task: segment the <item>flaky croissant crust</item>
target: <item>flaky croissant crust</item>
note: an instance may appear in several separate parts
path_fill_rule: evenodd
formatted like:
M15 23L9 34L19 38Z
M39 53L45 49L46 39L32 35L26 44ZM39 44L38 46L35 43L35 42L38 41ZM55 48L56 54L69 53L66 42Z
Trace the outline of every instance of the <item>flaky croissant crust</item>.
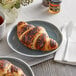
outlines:
M46 28L44 28L41 26L36 26L29 24L25 22L19 22L17 26L17 34L20 41L22 43L29 48L32 49L44 51L51 51L57 48L58 46L58 44L54 39L50 38L49 37L45 29Z
M14 65L10 62L6 60L0 60L0 76L26 76L21 69Z

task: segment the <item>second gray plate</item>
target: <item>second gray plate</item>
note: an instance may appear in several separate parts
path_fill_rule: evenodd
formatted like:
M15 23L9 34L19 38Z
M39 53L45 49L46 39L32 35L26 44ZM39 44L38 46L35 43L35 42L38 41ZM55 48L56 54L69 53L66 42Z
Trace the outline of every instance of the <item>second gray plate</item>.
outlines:
M13 57L5 57L7 56L3 57L4 56L0 57L0 60L7 60L16 66L22 69L23 71L26 75L27 76L34 76L34 74L31 68L27 63L20 59Z
M7 38L8 45L16 52L22 55L23 55L31 57L41 57L49 55L55 53L57 49L49 52L44 52L37 50L32 50L23 45L19 40L17 36L17 25L13 27L9 32ZM42 21L29 21L26 23L32 24L36 26L43 26L45 28L47 32L50 37L51 38L55 39L57 41L59 45L59 48L62 42L62 35L60 31L59 31L57 27L52 24L48 22Z

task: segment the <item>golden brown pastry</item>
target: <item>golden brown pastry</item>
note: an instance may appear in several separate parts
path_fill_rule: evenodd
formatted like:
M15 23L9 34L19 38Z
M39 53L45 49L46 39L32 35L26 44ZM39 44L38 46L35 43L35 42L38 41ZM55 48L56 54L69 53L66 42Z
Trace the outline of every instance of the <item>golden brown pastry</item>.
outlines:
M54 40L51 38L49 38L49 37L45 29L46 28L44 28L40 26L36 26L29 24L25 22L19 22L17 26L17 34L20 41L22 43L29 48L32 49L44 51L51 51L57 48L58 47L58 43Z
M9 62L10 61L4 60L0 60L0 76L26 76L21 69Z

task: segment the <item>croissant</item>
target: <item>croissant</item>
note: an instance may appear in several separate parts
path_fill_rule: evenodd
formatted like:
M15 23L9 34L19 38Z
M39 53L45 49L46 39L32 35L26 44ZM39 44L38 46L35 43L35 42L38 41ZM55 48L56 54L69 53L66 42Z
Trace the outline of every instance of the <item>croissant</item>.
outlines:
M6 60L0 60L0 76L26 76L21 69L14 65L10 62Z
M29 48L32 49L44 51L51 51L57 48L58 47L58 43L53 39L51 38L49 38L49 36L46 31L44 27L40 26L36 26L29 24L25 22L19 22L17 25L17 34L20 41L20 42Z

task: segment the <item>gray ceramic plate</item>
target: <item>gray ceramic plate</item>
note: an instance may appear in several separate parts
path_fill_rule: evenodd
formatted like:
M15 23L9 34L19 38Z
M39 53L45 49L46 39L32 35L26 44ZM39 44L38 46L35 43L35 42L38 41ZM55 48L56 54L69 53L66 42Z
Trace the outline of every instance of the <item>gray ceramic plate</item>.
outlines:
M34 74L32 70L28 64L20 59L13 57L0 57L0 60L2 60L2 59L10 61L10 62L23 70L23 71L26 75L27 76L34 76Z
M17 25L13 27L9 32L7 38L8 45L16 52L23 55L31 57L41 57L49 55L56 52L57 49L49 52L44 52L37 50L32 50L23 45L18 39L17 34ZM62 42L62 35L60 31L59 31L57 27L50 23L43 21L28 21L29 24L32 24L36 26L43 26L46 30L48 33L50 37L54 39L58 42L59 46L59 48Z

